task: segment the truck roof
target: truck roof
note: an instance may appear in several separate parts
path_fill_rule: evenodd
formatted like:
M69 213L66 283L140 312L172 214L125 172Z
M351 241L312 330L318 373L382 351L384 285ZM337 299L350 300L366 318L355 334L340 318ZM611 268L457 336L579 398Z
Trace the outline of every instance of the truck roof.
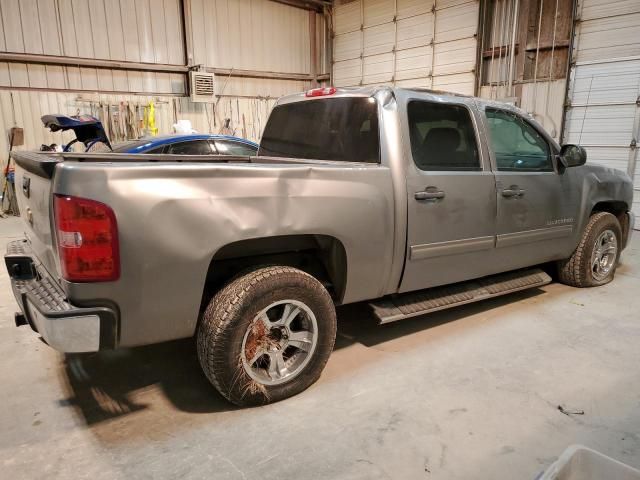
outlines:
M295 102L336 97L372 97L381 92L388 92L394 94L398 92L413 92L418 93L426 99L436 101L449 101L454 100L464 103L473 103L491 106L498 106L501 108L516 111L521 114L532 118L529 113L512 104L499 101L450 92L419 87L402 87L380 86L365 86L361 87L335 87L335 93L328 95L309 97L303 92L284 96L279 99L277 105Z

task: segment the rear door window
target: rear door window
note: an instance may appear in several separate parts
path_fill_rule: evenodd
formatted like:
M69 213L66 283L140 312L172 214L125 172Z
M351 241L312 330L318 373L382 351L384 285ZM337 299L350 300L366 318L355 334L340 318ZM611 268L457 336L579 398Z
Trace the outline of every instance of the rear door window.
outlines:
M469 110L465 106L422 101L410 101L408 105L408 118L412 155L415 163L418 168L425 171L477 171L481 169L475 133Z
M256 155L257 149L250 145L239 142L228 140L215 140L214 143L216 149L219 154L224 155L230 155L251 156Z
M167 147L168 146L164 145L147 151L142 153L149 154L160 154L164 153L164 152Z
M379 132L376 100L371 97L347 97L345 98L326 98L279 105L274 108L265 128L259 150L259 156L291 157L295 158L374 163L380 162Z
M208 155L215 154L210 144L207 140L193 140L191 141L179 142L168 145L167 154L199 155Z

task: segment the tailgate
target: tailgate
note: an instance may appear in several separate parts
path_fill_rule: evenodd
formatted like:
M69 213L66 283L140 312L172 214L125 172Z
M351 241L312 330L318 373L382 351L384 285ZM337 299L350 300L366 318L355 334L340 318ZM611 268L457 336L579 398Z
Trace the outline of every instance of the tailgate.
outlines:
M25 231L25 235L30 242L32 251L42 263L45 268L54 278L58 276L57 253L54 247L55 243L52 233L52 179L56 165L60 159L42 153L30 152L13 152L12 157L16 162L15 185L19 208Z

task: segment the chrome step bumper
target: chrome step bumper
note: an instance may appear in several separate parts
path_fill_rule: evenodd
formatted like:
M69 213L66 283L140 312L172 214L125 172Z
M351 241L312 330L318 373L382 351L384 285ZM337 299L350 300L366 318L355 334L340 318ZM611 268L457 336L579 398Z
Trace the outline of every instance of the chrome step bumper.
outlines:
M41 265L31 251L29 244L26 240L16 240L8 245L5 261L14 295L24 315L24 318L34 331L40 334L45 342L53 348L62 352L91 352L115 347L117 318L114 310L106 307L93 307L89 308L77 307L69 303L63 291ZM17 318L15 325L24 324L23 320Z

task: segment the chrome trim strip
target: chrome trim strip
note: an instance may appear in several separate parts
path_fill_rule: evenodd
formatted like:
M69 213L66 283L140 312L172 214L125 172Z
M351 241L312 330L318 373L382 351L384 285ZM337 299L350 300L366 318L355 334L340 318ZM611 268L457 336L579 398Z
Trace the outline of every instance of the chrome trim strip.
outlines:
M539 229L529 230L518 232L502 234L497 235L496 247L508 247L521 244L559 238L570 236L573 232L573 225L559 225L561 226L556 226Z
M481 237L465 239L434 243L414 245L410 247L410 260L416 260L434 257L473 252L494 248L495 240L494 236Z

